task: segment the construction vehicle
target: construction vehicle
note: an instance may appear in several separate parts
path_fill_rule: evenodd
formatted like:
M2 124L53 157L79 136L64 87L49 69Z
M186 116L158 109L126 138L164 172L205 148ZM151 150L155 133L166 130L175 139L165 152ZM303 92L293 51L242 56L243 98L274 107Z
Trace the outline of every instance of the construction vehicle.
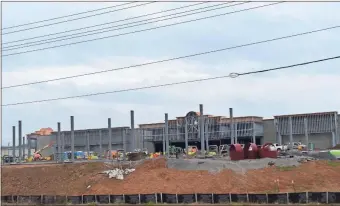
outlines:
M218 152L220 156L227 156L229 153L229 148L230 146L226 144L222 144L224 145L220 145L219 148Z
M195 156L197 154L198 150L197 146L188 146L188 154L187 155L191 156Z
M11 156L7 155L3 155L2 160L4 163L10 163L14 162L14 158Z
M209 149L207 155L209 157L217 156L218 155L219 147L216 145L209 145Z
M106 157L107 158L109 159L110 158L110 154L111 154L111 158L114 159L123 159L124 151L124 149L119 149L115 150L111 150L111 153L108 149Z
M48 161L52 159L51 156L47 157L43 157L41 154L42 151L53 146L54 142L52 142L50 143L42 148L42 149L39 150L34 152L33 157L33 161L37 161L44 160Z

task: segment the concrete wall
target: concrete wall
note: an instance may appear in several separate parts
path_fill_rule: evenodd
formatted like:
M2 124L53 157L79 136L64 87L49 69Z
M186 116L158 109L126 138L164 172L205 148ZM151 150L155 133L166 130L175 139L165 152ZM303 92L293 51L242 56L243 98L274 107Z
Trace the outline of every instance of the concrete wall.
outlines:
M263 126L264 130L263 135L263 142L266 143L275 143L277 142L276 135L276 131L274 123L274 119L269 119L267 120L263 120Z
M324 133L322 134L309 134L309 143L313 143L315 144L315 148L326 149L332 147L332 133ZM305 135L293 135L293 141L296 142L301 142L304 144L306 144L306 140ZM289 142L289 136L287 135L282 136L282 138L283 144L288 144Z

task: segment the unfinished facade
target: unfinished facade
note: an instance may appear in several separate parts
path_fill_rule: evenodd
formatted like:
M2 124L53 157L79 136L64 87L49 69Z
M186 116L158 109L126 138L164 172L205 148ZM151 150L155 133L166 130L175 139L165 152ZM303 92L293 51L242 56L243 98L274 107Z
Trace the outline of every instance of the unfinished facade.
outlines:
M200 128L200 113L198 112L191 111L184 116L168 121L168 135L170 143L185 148L185 139L187 138L190 145L195 145L201 150L201 140L200 136L201 130L204 134L205 145L210 144L218 145L223 144L231 144L233 136L238 143L253 142L259 144L263 143L263 130L262 117L256 117L254 116L229 118L221 116L203 115L203 128ZM165 134L165 123L154 123L150 124L140 124L139 127L143 136L144 141L152 142L155 147L155 151L163 151L163 137ZM232 129L233 124L235 129Z
M322 113L298 114L292 115L288 115L274 116L274 123L276 130L278 143L286 144L290 142L301 142L307 145L310 143L314 144L316 148L328 148L334 146L339 143L339 136L338 131L339 125L338 116L338 112L324 112Z

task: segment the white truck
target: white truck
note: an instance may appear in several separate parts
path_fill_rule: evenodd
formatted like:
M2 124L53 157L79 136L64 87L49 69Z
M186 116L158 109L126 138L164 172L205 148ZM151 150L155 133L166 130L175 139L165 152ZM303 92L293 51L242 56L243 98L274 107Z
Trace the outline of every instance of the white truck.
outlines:
M286 145L281 145L277 143L273 143L274 146L276 150L280 152L280 151L284 151L288 150L288 146Z
M293 142L290 144L289 142L288 147L290 149L296 149L294 150L301 148L302 149L306 148L306 145L305 145L300 142Z

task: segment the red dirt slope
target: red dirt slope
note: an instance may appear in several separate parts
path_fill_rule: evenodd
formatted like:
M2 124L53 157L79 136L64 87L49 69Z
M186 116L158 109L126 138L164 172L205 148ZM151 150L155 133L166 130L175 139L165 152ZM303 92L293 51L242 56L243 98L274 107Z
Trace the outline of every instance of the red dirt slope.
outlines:
M307 191L340 191L340 161L329 162L323 161L308 162L298 167L292 168L282 168L272 167L263 169L248 171L245 175L237 174L230 170L225 170L216 174L211 174L206 171L181 171L166 168L165 159L158 159L156 160L150 160L137 167L135 172L127 176L125 180L110 179L106 176L98 173L107 169L102 163L91 163L62 165L27 167L20 168L4 167L2 174L2 183L4 195L13 194L18 194L22 195L29 194L59 194L63 195L100 194L112 194L161 193L224 193L265 192L269 193L273 192L277 192L277 185L280 192ZM279 186L274 182L279 179ZM91 188L87 188L90 184Z

